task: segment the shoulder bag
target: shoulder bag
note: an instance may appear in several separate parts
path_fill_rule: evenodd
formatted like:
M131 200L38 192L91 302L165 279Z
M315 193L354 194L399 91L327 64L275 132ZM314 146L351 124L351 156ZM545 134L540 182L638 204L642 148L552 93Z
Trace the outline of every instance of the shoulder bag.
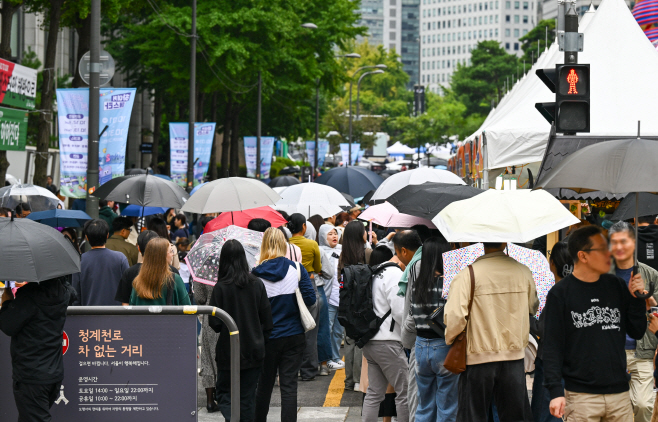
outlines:
M307 332L315 328L316 324L315 321L307 307L303 299L299 286L295 291L296 298L300 314L301 322L305 332ZM301 280L301 271L299 262L294 262L296 267L298 276L298 284Z
M460 374L466 370L467 340L466 332L473 302L475 285L473 265L469 265L468 270L469 268L471 287L471 294L468 309L468 314L466 317L466 325L464 329L455 339L446 357L443 365L446 369L455 374Z

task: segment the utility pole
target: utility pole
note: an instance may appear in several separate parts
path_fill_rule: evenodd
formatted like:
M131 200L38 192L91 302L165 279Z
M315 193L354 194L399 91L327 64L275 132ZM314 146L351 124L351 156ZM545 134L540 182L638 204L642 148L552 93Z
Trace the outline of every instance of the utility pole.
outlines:
M194 143L196 112L196 25L196 0L192 0L192 25L190 42L191 48L190 77L189 110L188 146L187 169L187 190L189 193L193 189L194 177Z
M319 98L320 82L320 78L316 78L316 113L315 144L315 150L313 168L313 175L312 180L314 181L316 177L318 170L319 143L319 116L320 102Z
M259 179L261 178L261 136L262 98L262 86L261 71L259 71L258 74L257 114L257 134L256 157L256 178Z
M98 197L92 196L99 184L99 117L100 95L100 73L101 69L100 58L100 31L101 9L101 0L91 0L90 21L90 57L89 102L88 139L87 187L86 207L86 211L91 218L99 218Z

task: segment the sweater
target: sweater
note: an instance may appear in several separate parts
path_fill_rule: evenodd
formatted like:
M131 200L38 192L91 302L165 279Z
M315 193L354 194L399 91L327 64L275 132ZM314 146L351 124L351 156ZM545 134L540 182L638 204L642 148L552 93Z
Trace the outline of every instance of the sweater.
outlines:
M573 392L593 394L618 394L629 390L628 378L626 368L627 357L624 349L626 334L637 340L644 336L647 325L644 300L632 297L624 281L614 275L602 274L598 281L592 283L580 281L572 274L555 284L547 295L546 307L543 312L545 321L543 344L544 384L549 391L551 399L564 396L564 389ZM562 387L562 378L566 384Z
M321 256L318 244L313 240L308 239L302 236L295 236L290 238L290 243L299 247L302 254L302 264L308 273L319 273L322 269Z
M240 363L241 369L254 368L261 366L265 356L265 343L268 339L272 330L272 316L270 305L264 285L258 278L250 274L246 285L242 288L233 283L217 283L214 287L208 305L217 307L228 313L233 319L237 325L240 337ZM209 326L220 335L216 345L216 362L219 370L230 370L230 334L226 325L217 316L209 316Z
M252 274L260 278L265 288L270 303L273 327L270 338L274 339L293 336L304 333L295 292L296 288L300 289L304 303L308 306L314 305L316 301L316 294L308 274L302 265L298 266L302 278L299 277L296 263L284 257L280 257L263 262L252 270Z
M73 275L72 285L78 296L73 305L90 306L120 306L121 302L116 301L115 298L120 280L123 274L129 267L127 259L122 253L103 248L95 248L81 255L81 272Z
M160 297L155 299L145 299L138 296L134 288L132 289L129 304L135 306L149 306L158 305L163 306L167 305L167 299L168 289L171 288L166 282L162 288ZM172 295L172 306L180 306L191 305L188 293L184 283L178 274L173 274L174 278L174 282Z
M398 284L403 272L398 266L392 266L384 269L376 275L372 281L372 289L373 309L376 315L381 318L390 310L390 314L382 323L377 334L370 340L389 340L401 342L401 325L403 321L404 298L397 295L398 291Z

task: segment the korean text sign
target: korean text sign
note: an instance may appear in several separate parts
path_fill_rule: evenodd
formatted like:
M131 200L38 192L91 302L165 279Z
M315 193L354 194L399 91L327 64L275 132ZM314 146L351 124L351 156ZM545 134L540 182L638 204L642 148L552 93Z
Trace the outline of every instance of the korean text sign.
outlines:
M262 179L266 179L270 177L270 172L274 147L275 137L267 137L261 136L261 152L260 157L261 161L260 174ZM245 158L248 177L255 177L256 173L257 147L257 137L244 137Z
M189 129L189 123L170 123L170 150L171 176L174 181L182 187L185 187L187 183L187 168ZM202 184L208 172L212 146L215 134L215 127L216 123L195 123L194 142L194 159L196 162L194 165L194 186Z

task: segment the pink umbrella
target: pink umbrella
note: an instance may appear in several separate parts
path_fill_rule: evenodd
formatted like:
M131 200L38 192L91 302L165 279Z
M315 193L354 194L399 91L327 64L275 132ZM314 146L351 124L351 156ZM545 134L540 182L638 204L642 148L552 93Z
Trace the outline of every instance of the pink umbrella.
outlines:
M436 230L436 226L429 220L407 214L400 213L397 208L387 202L385 202L380 204L368 207L358 218L365 221L370 221L375 224L385 227L392 227L407 228L416 225L423 225Z

